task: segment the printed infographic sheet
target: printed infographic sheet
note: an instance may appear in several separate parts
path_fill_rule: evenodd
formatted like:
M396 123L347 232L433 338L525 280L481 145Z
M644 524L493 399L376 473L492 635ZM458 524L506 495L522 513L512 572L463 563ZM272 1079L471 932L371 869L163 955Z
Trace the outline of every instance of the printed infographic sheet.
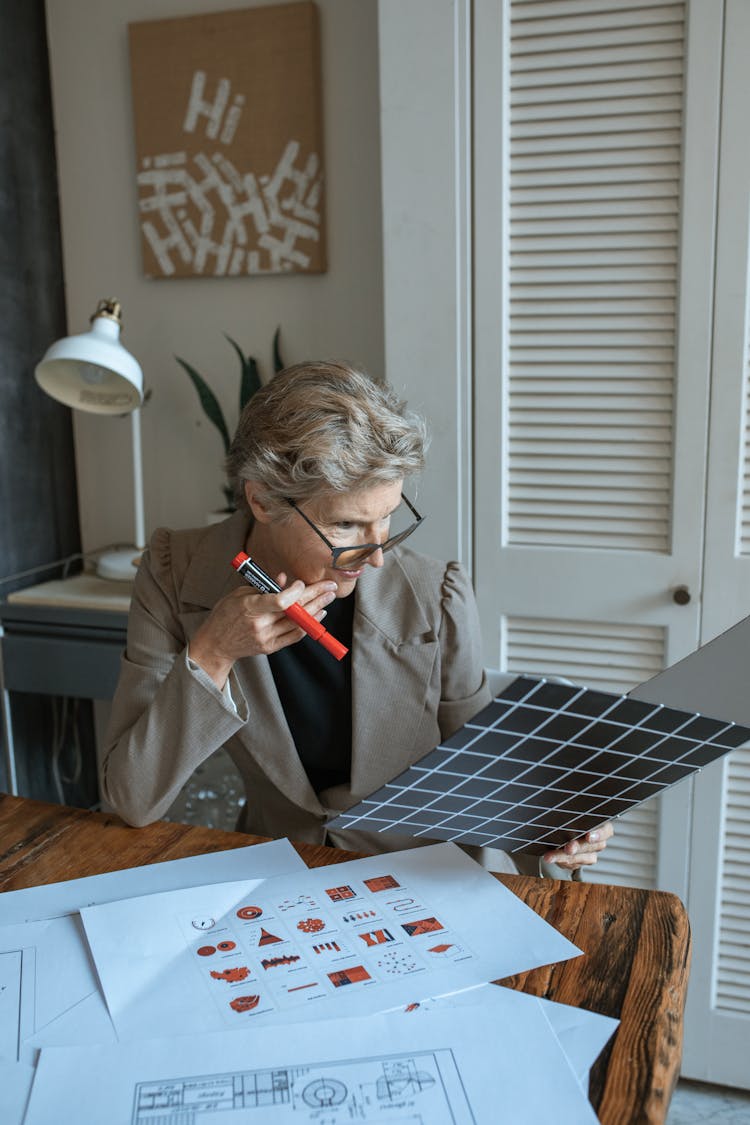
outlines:
M253 884L244 882L193 888L103 905L81 911L85 929L118 1039L174 1034L385 1011L431 995L448 993L580 954L579 950L453 844L439 845L376 856Z
M492 995L466 1005L254 1029L130 1042L111 1047L42 1050L25 1125L48 1125L50 1120L76 1121L76 1125L217 1125L347 1125L354 1121L369 1125L496 1125L500 1120L525 1125L554 1121L556 1125L596 1125L596 1116L536 998L496 987ZM96 1082L82 1084L80 1074L96 1074Z

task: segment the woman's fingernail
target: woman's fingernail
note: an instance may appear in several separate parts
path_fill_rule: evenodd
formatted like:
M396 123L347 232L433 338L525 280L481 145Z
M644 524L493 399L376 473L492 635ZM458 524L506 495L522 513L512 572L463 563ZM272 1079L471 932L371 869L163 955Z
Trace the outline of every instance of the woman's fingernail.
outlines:
M600 836L599 832L594 831L589 833L589 839L591 842L595 842L599 840Z

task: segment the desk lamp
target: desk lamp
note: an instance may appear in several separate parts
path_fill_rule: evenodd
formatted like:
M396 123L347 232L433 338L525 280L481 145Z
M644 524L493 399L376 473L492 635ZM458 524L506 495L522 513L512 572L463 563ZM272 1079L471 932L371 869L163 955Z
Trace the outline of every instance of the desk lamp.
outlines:
M103 552L98 558L97 573L102 578L118 580L133 580L138 556L145 546L145 535L140 420L140 407L143 401L143 377L140 365L119 341L122 324L120 302L114 299L101 299L92 318L89 332L64 338L51 345L35 369L35 378L42 389L57 401L88 413L131 416L135 515L134 523L135 545Z

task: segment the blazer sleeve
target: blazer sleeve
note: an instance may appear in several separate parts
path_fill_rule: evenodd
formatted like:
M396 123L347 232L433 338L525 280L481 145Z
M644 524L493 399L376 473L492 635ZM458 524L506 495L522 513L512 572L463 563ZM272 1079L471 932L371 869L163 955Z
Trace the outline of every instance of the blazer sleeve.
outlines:
M236 711L205 674L191 670L186 659L187 640L180 618L180 606L171 557L169 530L159 529L154 535L138 569L128 623L127 642L106 734L99 786L104 800L131 825L142 826L164 815L193 771L242 727L248 716L242 691L233 689Z
M441 664L441 698L438 709L438 722L442 738L447 738L468 721L488 704L492 697L483 666L479 615L469 576L458 562L451 562L446 565L441 588L441 615L440 628Z

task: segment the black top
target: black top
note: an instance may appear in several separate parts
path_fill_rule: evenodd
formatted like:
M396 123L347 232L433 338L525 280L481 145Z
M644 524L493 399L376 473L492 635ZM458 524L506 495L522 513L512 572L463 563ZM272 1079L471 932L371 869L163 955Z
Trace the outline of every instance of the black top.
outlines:
M303 766L316 793L331 786L348 782L351 768L351 652L339 661L318 643L306 636L298 642L268 656L268 660L286 719ZM323 623L335 638L351 650L355 593L329 604Z

